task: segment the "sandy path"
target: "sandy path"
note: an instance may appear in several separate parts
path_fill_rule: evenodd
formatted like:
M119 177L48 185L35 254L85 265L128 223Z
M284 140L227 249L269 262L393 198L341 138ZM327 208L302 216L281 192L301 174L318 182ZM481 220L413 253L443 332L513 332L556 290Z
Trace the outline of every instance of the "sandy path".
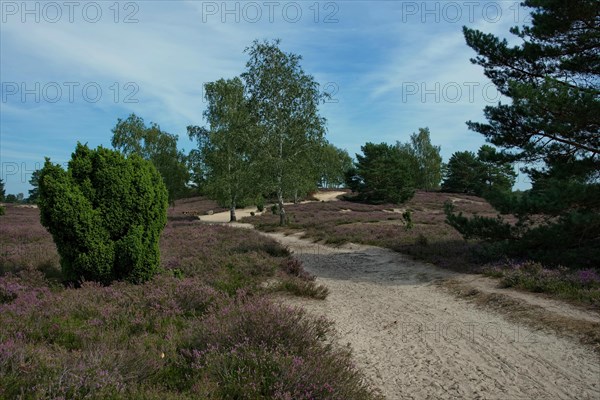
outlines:
M199 220L209 223L229 223L230 214L229 211L212 214L213 215L203 215L199 216ZM337 196L347 193L343 191L329 191L325 192L318 192L313 196L319 201L337 201ZM253 211L257 215L263 214L254 206L250 206L242 209L236 209L236 216L237 220L250 216ZM265 205L264 209L269 210L271 205ZM284 203L284 206L294 204L292 203ZM302 201L301 204L311 202L309 201ZM239 227L246 224L235 224Z
M410 259L400 254L381 248L353 245L342 248L333 248L312 243L294 236L268 234L289 247L304 263L307 270L318 276L318 282L330 288L330 295L325 301L290 299L284 301L300 305L316 315L324 315L335 321L343 344L349 343L353 350L356 361L388 399L600 399L600 360L592 350L568 339L558 337L548 332L536 331L507 321L502 316L478 309L433 285L434 280L456 276L451 273Z
M572 340L510 322L499 314L484 311L438 287L435 281L448 278L463 280L479 279L469 275L460 275L422 263L386 249L352 244L339 248L325 246L301 239L296 235L275 234L266 234L289 247L311 273L315 274L319 283L326 285L331 290L328 299L321 301L285 297L283 301L302 306L314 315L324 315L335 322L342 343L351 345L357 364L388 399L600 399L600 359L591 349ZM528 300L567 313L570 306L525 294L521 295ZM205 222L228 222L229 213L218 213ZM485 278L477 282L477 287L481 289L490 284ZM231 226L253 228L250 224L235 223ZM595 320L597 316L584 314L580 316ZM339 194L328 194L329 201Z

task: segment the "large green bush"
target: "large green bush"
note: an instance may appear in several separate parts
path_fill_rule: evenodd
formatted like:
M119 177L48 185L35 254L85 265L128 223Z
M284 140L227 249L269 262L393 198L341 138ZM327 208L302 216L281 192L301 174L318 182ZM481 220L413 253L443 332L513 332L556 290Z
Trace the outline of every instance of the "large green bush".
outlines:
M78 143L66 170L47 159L40 175L40 195L38 203L40 210L42 223L52 235L61 258L61 267L66 280L70 281L91 280L106 283L115 280L125 279L134 282L142 282L152 277L159 267L159 236L166 223L167 191L160 175L151 163L136 155L126 157L118 152L100 147L94 150Z

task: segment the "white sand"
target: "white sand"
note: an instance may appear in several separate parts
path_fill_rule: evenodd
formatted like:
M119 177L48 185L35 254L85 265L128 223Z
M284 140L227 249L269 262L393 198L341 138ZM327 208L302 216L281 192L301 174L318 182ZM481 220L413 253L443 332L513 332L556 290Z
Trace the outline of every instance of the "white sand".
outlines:
M228 223L230 219L230 211L215 213L211 215L203 215L199 216L199 220L210 223ZM314 195L315 198L320 201L336 201L338 196L344 194L344 191L329 191L327 192L319 192ZM251 216L252 211L257 215L263 214L254 206L250 206L242 209L236 209L236 217L239 221L241 218ZM271 204L265 205L264 210L270 210ZM292 203L284 203L284 206L294 204ZM300 204L309 203L311 201L304 201ZM239 226L241 224L235 224Z

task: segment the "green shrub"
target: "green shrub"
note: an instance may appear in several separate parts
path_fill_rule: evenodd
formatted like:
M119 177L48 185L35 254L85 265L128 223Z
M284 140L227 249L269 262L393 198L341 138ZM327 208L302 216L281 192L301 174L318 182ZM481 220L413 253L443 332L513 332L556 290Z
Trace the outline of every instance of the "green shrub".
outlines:
M127 158L118 152L100 147L93 150L84 145L78 144L66 171L58 165L52 164L48 158L41 172L39 206L42 223L52 235L61 259L61 267L65 280L70 281L91 280L106 283L118 279L126 279L133 282L147 281L159 268L159 236L166 223L167 191L160 175L152 164L136 155L132 155Z
M0 216L5 215L5 208L4 206L0 206Z
M264 210L264 199L262 196L258 196L256 200L256 204L258 212L263 212Z

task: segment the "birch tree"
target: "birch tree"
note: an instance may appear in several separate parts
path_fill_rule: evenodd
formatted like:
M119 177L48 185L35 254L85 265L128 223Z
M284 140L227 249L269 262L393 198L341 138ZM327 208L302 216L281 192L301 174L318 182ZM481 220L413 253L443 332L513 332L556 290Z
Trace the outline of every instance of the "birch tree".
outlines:
M198 143L202 143L200 151L206 176L206 190L209 195L230 208L230 222L237 221L235 210L237 205L255 197L260 189L253 162L256 158L253 153L256 142L256 124L252 119L247 101L244 95L244 86L240 78L227 79L221 79L217 81L205 84L205 94L208 105L204 115L209 124L209 130L197 129L189 130L191 138L197 139Z
M249 97L250 106L260 128L260 139L258 143L261 150L259 160L266 189L276 193L281 225L286 224L284 198L292 193L285 193L286 188L293 188L298 178L307 167L306 161L315 145L320 142L325 132L325 120L318 114L318 105L325 95L320 93L318 84L312 76L305 73L300 64L301 56L291 53L285 53L279 48L280 40L262 42L256 41L245 51L250 57L246 65L246 70L242 75Z

